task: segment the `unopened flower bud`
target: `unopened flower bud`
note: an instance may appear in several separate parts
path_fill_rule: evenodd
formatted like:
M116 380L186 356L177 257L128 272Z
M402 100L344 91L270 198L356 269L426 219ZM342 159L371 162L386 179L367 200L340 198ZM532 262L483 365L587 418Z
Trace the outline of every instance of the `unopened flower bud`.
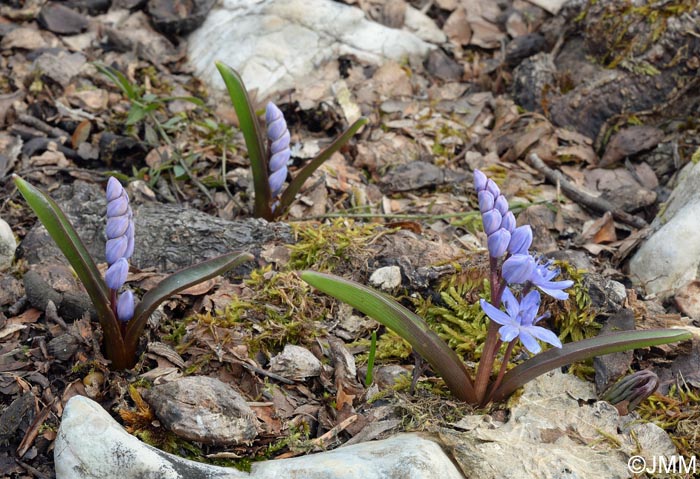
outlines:
M500 194L500 190L499 188L493 180L489 179L487 182L486 187L487 190L492 193L495 199L496 198L501 195Z
M484 230L487 235L491 235L500 228L502 220L502 216L497 210L493 209L482 214L482 219Z
M266 105L266 115L265 115L267 130L267 134L270 144L269 178L268 178L271 194L273 198L279 195L287 175L287 164L291 155L290 144L290 135L287 124L281 111L274 103L271 102Z
M530 225L524 225L519 227L515 228L511 236L511 240L507 250L513 255L527 254L533 240L532 231Z
M529 280L536 268L536 263L533 257L528 254L514 254L505 261L502 266L502 274L507 283L512 284L521 284Z
M502 227L508 230L511 234L512 235L515 229L516 225L516 221L514 216L512 212L510 211L509 211L503 215L501 226Z
M127 261L125 258L121 257L106 270L105 277L105 282L110 289L117 290L125 283L128 274L129 266Z
M477 193L485 189L488 179L484 173L479 170L475 169L473 174L474 180L474 186Z
M505 197L502 195L500 195L496 198L494 206L501 214L501 215L505 215L509 210L509 206L507 201Z
M133 317L135 308L135 303L133 294L131 290L127 289L127 290L120 294L118 299L117 306L117 315L119 320L123 322L127 322Z
M482 214L495 208L494 207L495 200L492 194L489 191L483 190L478 193L479 208Z
M487 237L487 243L490 256L494 258L500 257L505 253L511 237L510 233L504 228L500 228L495 232Z

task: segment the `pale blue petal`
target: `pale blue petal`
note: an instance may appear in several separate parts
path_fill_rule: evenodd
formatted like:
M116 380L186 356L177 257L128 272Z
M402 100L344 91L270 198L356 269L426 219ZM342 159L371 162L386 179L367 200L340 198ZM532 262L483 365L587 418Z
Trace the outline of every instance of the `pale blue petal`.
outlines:
M520 328L510 325L504 325L499 328L499 334L503 342L509 342L518 337L520 333Z
M528 332L531 329L529 328L526 330L521 329L520 334L520 339L523 345L530 353L535 354L539 353L541 351L541 347L533 336Z
M506 287L501 298L502 301L506 308L508 314L515 322L515 318L517 318L520 308L520 304L510 289Z
M500 227L502 219L502 215L497 210L493 209L482 214L482 219L484 230L487 235L490 235L497 231Z
M506 259L502 266L502 271L503 277L509 284L521 284L529 280L532 276L535 269L535 261L530 255L522 254L515 254Z
M562 344L558 337L551 331L545 328L538 326L530 326L525 330L534 337L549 344L558 348L562 348Z
M498 258L502 256L506 251L508 245L510 241L510 234L505 228L501 228L487 237L487 244L490 256L494 258Z
M502 215L506 215L506 214L509 210L509 208L508 203L506 199L503 195L499 195L496 199L494 206Z
M499 324L503 325L507 325L518 326L513 319L504 312L496 308L492 305L483 299L480 299L480 304L483 310L490 319Z

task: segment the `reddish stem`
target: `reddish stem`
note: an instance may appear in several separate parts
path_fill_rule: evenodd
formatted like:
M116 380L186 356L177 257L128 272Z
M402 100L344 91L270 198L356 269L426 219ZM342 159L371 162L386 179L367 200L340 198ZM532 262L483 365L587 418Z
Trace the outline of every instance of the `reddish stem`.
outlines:
M498 336L499 325L493 321L490 321L487 336L477 370L475 381L475 390L477 402L483 403L489 383L490 376L493 369L496 353L500 347L501 341ZM505 286L500 284L501 280L498 269L498 258L490 257L490 273L491 295L491 303L494 307L499 308L501 295Z

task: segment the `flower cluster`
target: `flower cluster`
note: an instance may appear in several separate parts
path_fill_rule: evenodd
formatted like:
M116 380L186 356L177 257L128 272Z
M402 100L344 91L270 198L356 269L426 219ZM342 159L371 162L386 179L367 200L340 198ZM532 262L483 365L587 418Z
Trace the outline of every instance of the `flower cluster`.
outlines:
M266 107L266 112L265 116L267 132L267 136L270 142L269 179L268 178L272 198L276 197L280 194L288 173L287 164L291 156L290 143L290 135L287 124L281 111L274 103L269 102Z
M112 307L120 321L127 322L132 318L134 313L134 295L129 289L118 295L119 290L126 281L129 268L128 260L134 252L134 225L132 209L129 204L129 199L125 190L116 178L110 177L108 181L106 192L107 202L106 246L105 255L109 266L105 276L105 281L111 292Z
M573 285L573 281L552 281L559 273L559 269L551 269L551 261L547 262L535 258L529 251L532 241L532 228L528 225L515 227L515 218L509 208L507 201L496 184L481 171L474 170L474 183L477 194L490 257L496 260L505 255L506 259L493 276L497 281L490 287L498 289L496 305L481 300L482 308L489 318L500 325L499 334L502 341L509 342L519 338L527 350L534 354L541 350L536 338L557 347L562 346L558 338L551 332L534 324L547 315L537 316L540 304L540 293L536 290L530 290L534 286L556 299L565 300L569 297L563 290ZM519 302L514 294L506 285L522 284L522 298ZM507 312L501 311L498 307L502 299Z

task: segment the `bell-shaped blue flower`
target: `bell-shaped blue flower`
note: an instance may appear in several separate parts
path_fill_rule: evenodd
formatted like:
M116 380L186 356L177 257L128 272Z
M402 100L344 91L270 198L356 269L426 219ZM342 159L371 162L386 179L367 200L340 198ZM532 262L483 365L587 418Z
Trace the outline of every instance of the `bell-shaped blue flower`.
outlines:
M483 310L490 319L501 325L499 332L502 341L507 342L519 338L525 348L533 354L538 354L541 350L538 339L558 348L562 347L561 342L554 333L535 324L546 315L536 317L540 304L540 293L535 290L530 292L519 302L507 286L503 292L502 300L507 312L502 311L483 299L479 300Z

